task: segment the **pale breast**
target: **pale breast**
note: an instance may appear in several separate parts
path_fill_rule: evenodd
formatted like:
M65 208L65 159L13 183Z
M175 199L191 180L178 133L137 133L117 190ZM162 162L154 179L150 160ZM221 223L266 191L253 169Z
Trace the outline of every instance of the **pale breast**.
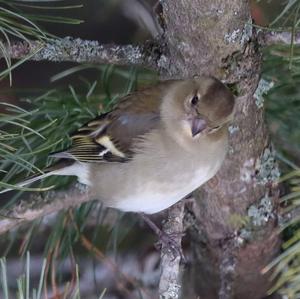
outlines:
M133 193L123 197L121 200L110 203L114 207L124 211L141 212L152 214L163 210L169 207L185 197L211 178L216 172L214 169L202 168L188 174L190 175L181 176L180 173L171 178L170 177L161 182L157 181L151 182L146 182L136 185L137 189Z
M102 165L93 177L94 193L96 197L103 201L106 206L113 207L124 211L141 212L150 214L158 212L167 208L185 197L214 176L219 169L224 159L226 152L225 139L224 142L216 143L211 146L198 147L196 151L192 152L188 152L175 146L171 149L167 146L161 145L165 150L158 153L150 150L146 153L142 151L135 155L134 159L126 163L110 165Z

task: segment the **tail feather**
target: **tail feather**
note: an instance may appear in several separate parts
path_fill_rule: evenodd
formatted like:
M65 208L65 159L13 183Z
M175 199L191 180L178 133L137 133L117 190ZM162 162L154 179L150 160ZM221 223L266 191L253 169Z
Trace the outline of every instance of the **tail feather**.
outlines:
M124 15L132 20L138 25L146 30L151 34L154 39L161 35L163 31L159 23L157 15L153 9L146 1L136 0L122 0L121 3L121 7Z
M50 176L55 175L75 175L77 174L71 171L66 171L70 166L74 165L74 161L69 160L65 159L62 159L58 161L58 162L51 166L45 169L43 174L35 174L25 180L21 182L16 184L16 188L7 188L3 190L0 191L0 194L6 193L6 192L19 189L23 187L31 184L35 182L43 179Z

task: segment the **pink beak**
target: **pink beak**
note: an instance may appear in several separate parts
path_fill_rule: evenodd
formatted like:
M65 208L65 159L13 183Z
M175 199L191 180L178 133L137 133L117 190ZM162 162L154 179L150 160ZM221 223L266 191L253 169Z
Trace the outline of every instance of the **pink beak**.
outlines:
M201 132L205 129L207 128L207 124L205 120L200 118L194 117L191 122L191 127L192 135L193 137L200 133Z

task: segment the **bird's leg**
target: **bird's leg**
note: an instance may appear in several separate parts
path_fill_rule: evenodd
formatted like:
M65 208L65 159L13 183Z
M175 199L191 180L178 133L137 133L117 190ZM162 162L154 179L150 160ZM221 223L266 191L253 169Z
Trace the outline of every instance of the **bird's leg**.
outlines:
M181 237L185 234L181 232L175 232L171 234L168 234L158 227L146 214L142 213L140 213L140 214L143 219L152 230L157 234L159 238L159 242L157 242L161 245L165 245L166 247L167 248L171 250L174 256L174 260L179 255L182 260L182 261L186 262L186 260L182 250L181 243L180 241L180 244L174 239L179 236Z

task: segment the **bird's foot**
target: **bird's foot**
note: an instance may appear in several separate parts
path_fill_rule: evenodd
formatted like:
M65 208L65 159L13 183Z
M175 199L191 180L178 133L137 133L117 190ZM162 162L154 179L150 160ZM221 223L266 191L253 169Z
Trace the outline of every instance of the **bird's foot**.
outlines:
M158 249L163 250L169 250L171 251L174 258L174 261L178 255L185 264L187 262L182 249L181 243L181 239L185 234L181 232L174 232L170 234L167 233L161 230L160 229L160 233L158 235L159 239L154 246ZM180 241L176 240L180 237Z
M144 220L148 225L155 233L159 238L159 240L155 245L156 248L162 250L171 250L172 253L174 257L175 260L177 256L180 256L181 260L185 263L186 263L186 259L183 253L183 251L181 245L181 239L184 235L184 233L180 232L174 232L169 234L161 230L149 217L144 214L140 214Z

